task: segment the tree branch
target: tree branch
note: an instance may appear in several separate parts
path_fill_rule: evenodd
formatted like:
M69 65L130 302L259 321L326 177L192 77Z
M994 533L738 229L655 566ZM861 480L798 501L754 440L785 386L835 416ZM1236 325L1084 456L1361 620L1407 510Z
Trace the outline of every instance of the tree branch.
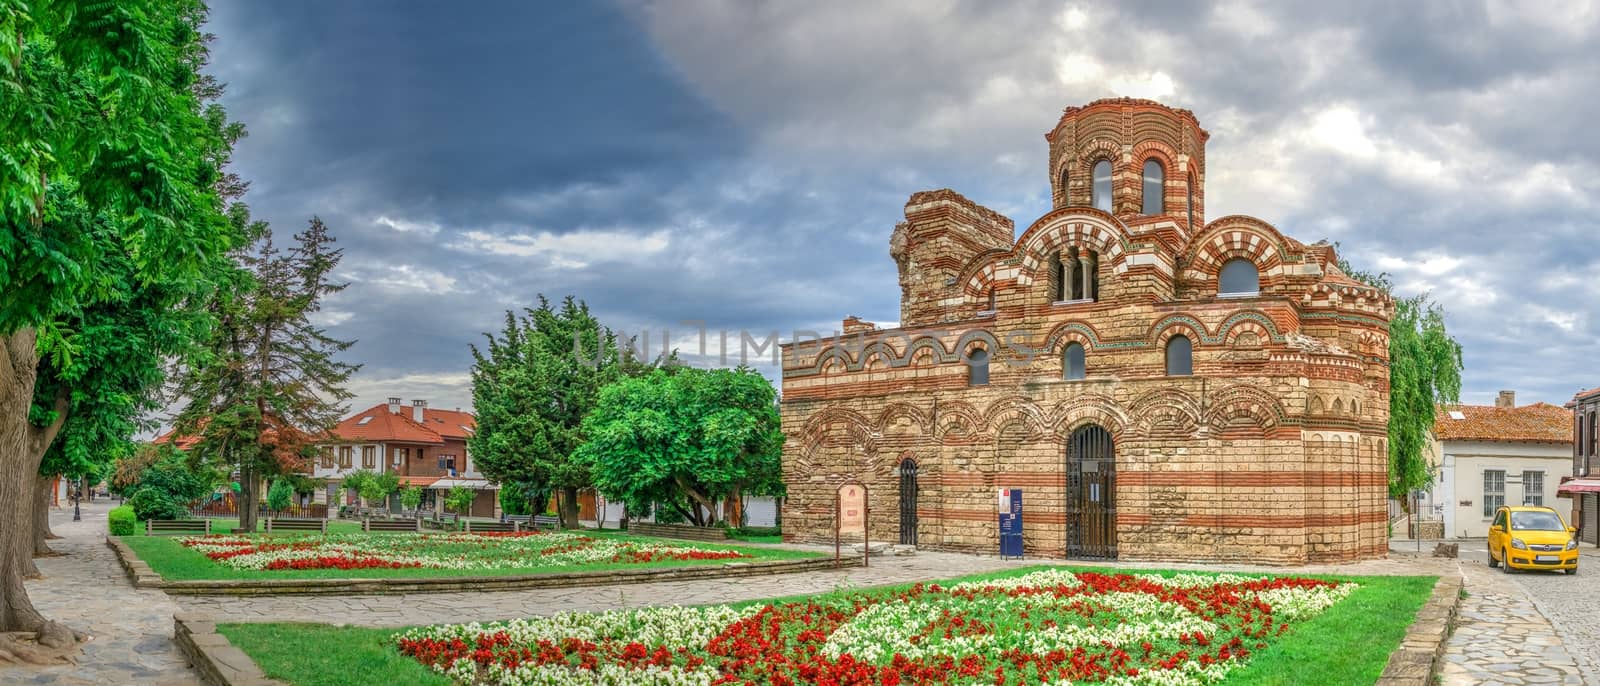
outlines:
M52 408L56 415L53 421L45 427L33 427L34 449L31 454L36 457L42 457L62 428L68 416L70 407L70 390L64 384L57 389Z

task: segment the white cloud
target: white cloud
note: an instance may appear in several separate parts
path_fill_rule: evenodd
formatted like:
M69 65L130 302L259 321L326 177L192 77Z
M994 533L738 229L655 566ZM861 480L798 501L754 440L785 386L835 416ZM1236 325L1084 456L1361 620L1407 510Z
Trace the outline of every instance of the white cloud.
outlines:
M497 234L474 230L465 232L461 240L448 247L467 252L498 254L525 257L545 257L553 267L566 269L581 269L595 263L614 262L636 262L664 251L670 245L669 232L662 229L642 236L619 231L577 231L559 234L549 232Z
M321 327L328 327L337 326L351 320L354 316L353 312L329 309L323 309L311 315L308 319L314 324Z
M417 291L434 294L446 294L456 292L458 282L456 278L435 269L409 264L382 264L366 262L351 265L340 277L354 283L374 286L392 292Z
M371 220L376 224L403 233L408 233L431 236L438 233L441 228L439 224L432 222L407 220L402 218L394 218L384 215L380 215Z

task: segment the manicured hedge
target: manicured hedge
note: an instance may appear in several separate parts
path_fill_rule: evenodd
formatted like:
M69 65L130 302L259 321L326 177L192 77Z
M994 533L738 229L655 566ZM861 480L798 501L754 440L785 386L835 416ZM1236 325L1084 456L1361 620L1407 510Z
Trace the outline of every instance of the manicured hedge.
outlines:
M109 534L114 535L131 535L135 533L137 522L134 509L131 505L124 505L109 510L108 517Z
M729 530L732 535L738 537L760 537L777 536L781 535L781 527L760 527L747 526L743 527L731 527Z

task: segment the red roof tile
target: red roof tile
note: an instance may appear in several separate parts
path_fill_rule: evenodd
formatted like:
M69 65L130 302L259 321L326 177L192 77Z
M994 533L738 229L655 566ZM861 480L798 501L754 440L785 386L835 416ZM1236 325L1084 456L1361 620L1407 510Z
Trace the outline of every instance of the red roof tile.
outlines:
M470 436L476 419L470 413L448 410L424 409L423 422L419 423L412 419L414 408L403 406L399 413L390 413L388 404L380 404L361 412L356 413L337 424L333 433L338 439L348 441L388 441L433 444L442 444L446 438L463 439Z
M1438 408L1434 433L1441 440L1457 440L1568 443L1572 440L1572 413L1560 407L1542 402L1508 409L1489 406L1442 406ZM1463 418L1458 420L1451 416L1451 412L1459 412Z
M1600 387L1599 387L1583 391L1576 394L1573 399L1575 401L1586 399L1591 396L1600 395Z

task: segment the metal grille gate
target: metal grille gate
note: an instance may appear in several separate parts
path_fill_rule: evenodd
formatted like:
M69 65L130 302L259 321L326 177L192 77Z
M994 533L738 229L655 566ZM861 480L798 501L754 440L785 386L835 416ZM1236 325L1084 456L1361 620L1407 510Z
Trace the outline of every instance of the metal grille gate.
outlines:
M1067 506L1066 549L1069 558L1113 559L1117 558L1114 445L1111 435L1102 427L1092 424L1077 429L1071 436L1066 457L1067 491Z
M900 526L899 543L903 545L917 545L917 501L918 497L917 464L912 458L906 458L901 461L899 468L899 484Z

